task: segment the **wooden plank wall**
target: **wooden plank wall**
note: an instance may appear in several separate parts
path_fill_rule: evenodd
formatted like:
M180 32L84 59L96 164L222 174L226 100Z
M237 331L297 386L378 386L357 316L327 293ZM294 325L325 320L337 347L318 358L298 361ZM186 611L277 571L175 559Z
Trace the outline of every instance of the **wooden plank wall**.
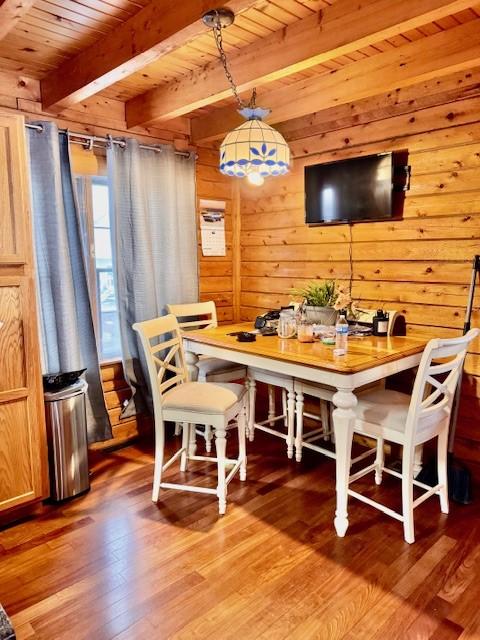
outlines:
M41 109L39 87L38 81L6 72L0 72L0 107L22 113L27 120L50 119L57 121L59 127L100 136L109 133L134 137L147 143L172 143L179 149L189 148L189 123L183 119L176 120L170 130L162 128L137 128L133 131L127 131L124 112L124 103L100 97L91 99L74 109L69 109L59 118L43 113ZM129 442L140 433L145 434L151 430L152 422L149 416L144 415L122 418L121 413L124 401L130 397L131 393L124 377L121 362L113 362L102 365L102 379L106 402L114 438L106 442L92 445L94 449L116 446ZM80 146L72 146L76 173L102 175L106 170L105 163L91 152L84 151Z
M0 106L7 109L21 112L27 120L55 120L60 128L67 128L72 131L101 136L109 133L115 136L123 136L134 137L149 144L162 143L170 143L180 150L189 148L190 140L190 121L185 118L178 118L160 126L154 127L136 127L128 131L125 119L125 102L100 96L95 96L75 106L62 112L59 116L42 110L40 87L39 81L25 76L20 73L9 72L0 70Z
M234 281L238 282L240 278L234 278L233 239L234 235L233 231L239 221L238 200L235 196L235 186L232 180L219 173L218 168L218 151L206 148L199 148L198 152L196 183L197 181L197 219L199 238L199 281L200 297L202 301L215 300L219 322L232 322L238 314L238 304L234 304L234 297L237 293L234 286ZM200 199L211 199L225 201L226 205L225 221L226 239L227 248L225 257L206 257L202 255L200 243ZM239 251L234 252L239 258ZM237 313L233 308L237 307Z
M435 89L435 83L425 85L420 98L407 90L322 112L288 123L282 127L296 157L292 173L284 178L274 178L261 188L241 186L241 276L240 315L243 320L252 320L259 312L288 302L288 289L312 278L334 278L347 281L349 276L350 231L352 235L353 295L361 306L372 308L382 307L400 310L406 316L408 333L432 336L454 336L462 332L472 259L480 250L480 106L478 74L452 76L448 92L433 98L426 91ZM400 221L310 228L304 224L303 169L305 165L380 152L407 149L410 163L412 169L411 188L405 200L404 219ZM480 340L477 340L467 358L460 414L457 454L480 462ZM477 297L473 326L480 326Z

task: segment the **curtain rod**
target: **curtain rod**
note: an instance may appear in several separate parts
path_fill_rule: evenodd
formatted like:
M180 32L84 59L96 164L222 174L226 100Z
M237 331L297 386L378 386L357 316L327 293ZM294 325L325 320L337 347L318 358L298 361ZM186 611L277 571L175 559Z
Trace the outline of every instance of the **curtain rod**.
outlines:
M103 148L107 143L111 142L122 147L125 147L125 142L119 139L96 136L91 136L87 134L72 132L66 129L59 129L59 134L67 135L73 144L79 144L90 149L94 147ZM25 123L25 127L39 131L43 131L43 126L29 123ZM156 151L156 152L160 151L159 147L152 145L139 145L139 148ZM192 155L191 152L175 151L175 155L189 158ZM195 158L197 157L195 153Z

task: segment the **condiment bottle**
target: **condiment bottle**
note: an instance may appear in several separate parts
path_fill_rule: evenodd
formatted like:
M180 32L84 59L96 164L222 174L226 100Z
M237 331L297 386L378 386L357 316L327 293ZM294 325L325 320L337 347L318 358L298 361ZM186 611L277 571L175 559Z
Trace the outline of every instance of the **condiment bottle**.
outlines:
M389 318L389 314L380 309L376 314L373 318L373 327L372 332L374 336L384 337L388 335L388 324Z

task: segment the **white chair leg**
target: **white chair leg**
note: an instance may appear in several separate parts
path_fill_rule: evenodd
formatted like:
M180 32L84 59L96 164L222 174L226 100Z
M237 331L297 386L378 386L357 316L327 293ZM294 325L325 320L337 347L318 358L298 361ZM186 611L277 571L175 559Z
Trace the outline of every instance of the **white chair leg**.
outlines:
M272 385L268 385L268 414L269 426L274 426L273 419L275 416L275 387Z
M384 464L384 438L378 438L376 447L375 470L375 484L380 485L382 481L382 475Z
M249 419L248 431L249 435L249 440L252 441L254 440L255 422L255 415L256 393L256 382L254 379L250 379L249 384L249 413L248 411Z
M196 426L197 425L193 424L189 426L189 434L188 453L188 457L193 457L196 453L197 446L196 441Z
M242 410L237 418L238 426L239 454L241 462L240 469L240 480L245 482L246 478L247 469L246 442L246 435L247 413L247 402L245 401L242 407Z
M437 450L437 465L438 481L442 486L439 494L441 510L444 513L449 514L448 482L447 467L447 460L448 452L447 454L448 440L448 429L446 428L438 435Z
M415 542L414 531L413 508L413 457L410 451L404 446L403 450L404 450L402 461L402 503L404 534L404 538L407 543L411 544Z
M287 393L285 389L282 389L282 413L284 417L284 426L287 430L288 426L288 422L287 405Z
M328 433L329 429L329 409L327 401L323 400L320 400L320 413L321 423L323 434L323 440L326 441L329 439Z
M177 422L175 424L175 429L174 434L175 436L179 436L181 432L182 427L181 423Z
M296 414L296 430L295 447L296 461L300 462L302 458L303 429L303 420L304 400L304 396L302 392L297 392L296 397L296 406L295 410Z
M180 471L184 472L187 470L189 445L190 441L190 430L195 430L195 425L191 425L185 422L182 429L182 447L183 451L180 457Z
M211 425L205 425L205 435L204 433L206 450L209 454L210 453L212 449L212 441L213 437L212 433L212 429Z
M218 427L215 431L215 441L217 460L218 477L217 490L217 494L219 502L219 514L221 515L225 514L226 508L226 476L225 469L226 447L226 434L225 427L219 429Z
M288 422L286 444L287 442L287 455L289 459L293 458L294 448L294 441L295 419L295 393L293 390L289 390L287 396L287 418Z
M162 479L164 452L164 440L163 423L162 428L155 433L155 451L154 474L152 494L152 501L156 503L159 500L160 486Z

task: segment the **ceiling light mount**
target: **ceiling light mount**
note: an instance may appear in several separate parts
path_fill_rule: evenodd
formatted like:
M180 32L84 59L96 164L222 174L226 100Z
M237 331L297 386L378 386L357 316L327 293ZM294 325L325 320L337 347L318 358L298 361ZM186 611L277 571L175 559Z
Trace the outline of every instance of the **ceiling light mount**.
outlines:
M219 8L217 9L210 10L203 15L202 18L203 23L209 28L220 27L225 28L233 24L235 18L234 14L230 9L224 8Z

